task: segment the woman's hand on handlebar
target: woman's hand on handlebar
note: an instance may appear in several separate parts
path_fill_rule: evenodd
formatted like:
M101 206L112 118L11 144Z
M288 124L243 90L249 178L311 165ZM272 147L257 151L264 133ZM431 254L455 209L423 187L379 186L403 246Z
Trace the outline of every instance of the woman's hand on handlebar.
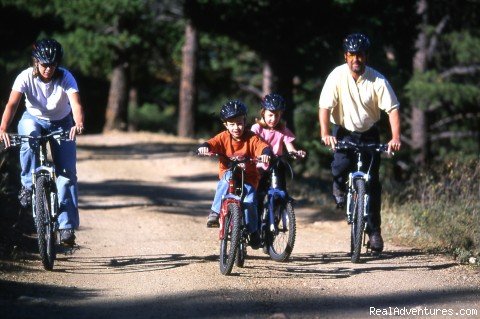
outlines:
M6 148L10 147L10 139L8 133L3 130L0 130L0 142L3 142Z
M84 129L83 125L74 125L70 130L69 134L69 138L70 140L74 140L76 135L80 135L83 134L84 130Z

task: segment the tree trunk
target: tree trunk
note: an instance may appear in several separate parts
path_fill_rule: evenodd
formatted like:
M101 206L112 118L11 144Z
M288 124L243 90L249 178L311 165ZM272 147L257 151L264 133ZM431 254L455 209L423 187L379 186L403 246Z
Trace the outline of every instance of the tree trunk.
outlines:
M121 63L116 66L113 70L112 75L105 118L104 133L116 130L127 130L128 114L128 91L127 68L125 64Z
M272 86L272 92L280 94L285 100L287 108L282 117L286 122L289 129L295 132L295 129L293 117L294 112L293 91L293 73L289 66L284 64L285 60L280 59L275 61L271 61L270 64L272 71L272 76L275 81Z
M182 67L180 89L178 123L177 134L182 137L194 137L195 117L196 89L195 77L197 60L196 59L197 48L198 46L197 31L189 19L185 29L185 43L182 49Z
M134 113L138 110L138 91L136 87L131 87L129 91L129 95L128 110L129 112ZM138 129L138 123L136 119L132 119L129 115L128 120L128 131L137 131Z
M410 122L411 126L411 147L416 153L414 160L415 163L421 166L425 166L428 159L429 148L428 143L428 135L426 111L417 105L415 101L411 101L412 105L412 109ZM413 58L413 73L422 73L426 71L427 67L429 43L426 32L427 22L427 11L428 5L427 0L417 0L417 13L421 18L422 21L419 27L419 33L415 44L416 52Z
M273 86L274 80L271 67L269 62L265 61L263 64L262 85L262 90L263 96L272 93Z

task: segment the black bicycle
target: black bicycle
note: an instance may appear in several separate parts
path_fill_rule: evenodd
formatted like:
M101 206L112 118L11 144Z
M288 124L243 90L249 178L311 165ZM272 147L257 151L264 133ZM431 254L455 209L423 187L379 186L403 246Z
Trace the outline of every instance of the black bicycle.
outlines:
M362 154L367 153L384 152L388 152L388 144L357 144L352 142L342 141L338 141L334 150L348 150L353 151L357 158L357 169L349 173L347 184L348 190L347 194L346 213L347 222L351 225L351 261L355 263L359 262L362 246L367 246L367 253L369 249L369 242L366 242L366 237L368 222L370 217L369 214L370 201L369 190L369 184L371 177L370 173L373 163L373 157L372 155L367 171L363 170Z
M32 172L32 179L33 183L32 188L31 208L38 236L38 243L39 251L43 265L46 270L52 270L56 256L56 246L58 231L58 198L56 184L56 178L55 167L53 163L49 158L47 145L49 141L54 140L58 142L62 141L69 140L69 131L58 130L45 135L37 136L9 134L10 142L10 146L19 146L24 142L28 142L35 155L39 162L38 167Z

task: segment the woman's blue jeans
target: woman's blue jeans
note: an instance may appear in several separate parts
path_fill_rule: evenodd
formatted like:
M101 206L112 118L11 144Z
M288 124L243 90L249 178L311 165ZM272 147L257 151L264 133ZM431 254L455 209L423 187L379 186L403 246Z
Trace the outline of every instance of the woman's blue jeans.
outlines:
M57 141L53 139L49 142L57 178L56 185L57 185L59 208L59 215L58 217L59 229L65 229L78 228L79 222L77 184L76 161L76 142L69 140ZM74 126L71 114L61 120L55 121L51 121L37 118L25 111L18 125L18 134L25 135L37 136L60 129L68 131ZM39 164L34 152L27 141L21 145L20 153L21 175L21 184L28 189L32 189L32 173Z
M247 227L250 233L252 233L258 230L257 202L256 197L256 190L252 185L244 183L244 189L245 195L243 200L244 212L246 219ZM218 183L214 199L211 210L219 214L221 208L222 197L227 193L228 189L228 181L231 175L231 171L226 171Z

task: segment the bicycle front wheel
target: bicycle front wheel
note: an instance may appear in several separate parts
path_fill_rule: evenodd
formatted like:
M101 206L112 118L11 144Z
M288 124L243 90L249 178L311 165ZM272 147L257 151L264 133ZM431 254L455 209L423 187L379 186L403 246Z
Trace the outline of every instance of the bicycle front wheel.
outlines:
M267 231L269 237L268 244L268 251L271 258L276 261L283 262L288 260L294 247L296 235L296 222L295 213L291 202L287 202L286 204L276 203L274 206L274 215L275 221L274 221L276 228L274 232L270 230Z
M223 230L224 228L224 235L221 241L220 246L220 270L223 275L229 275L232 270L240 240L241 229L241 221L240 208L238 204L229 204L227 209L228 213L224 219Z
M35 186L35 222L37 230L39 251L43 266L47 270L52 270L56 256L55 245L55 230L51 221L50 202L50 196L51 190L50 183L50 179L45 176L40 176L36 179Z
M235 265L238 267L243 268L244 266L245 261L247 253L246 249L246 245L244 241L243 243L243 240L240 240L239 245L236 251Z
M366 193L365 181L362 179L358 179L354 181L355 192L353 195L354 204L353 217L353 221L351 225L351 261L354 263L358 263L360 259L360 255L362 246L363 234L365 227L364 208L365 210L365 191Z

